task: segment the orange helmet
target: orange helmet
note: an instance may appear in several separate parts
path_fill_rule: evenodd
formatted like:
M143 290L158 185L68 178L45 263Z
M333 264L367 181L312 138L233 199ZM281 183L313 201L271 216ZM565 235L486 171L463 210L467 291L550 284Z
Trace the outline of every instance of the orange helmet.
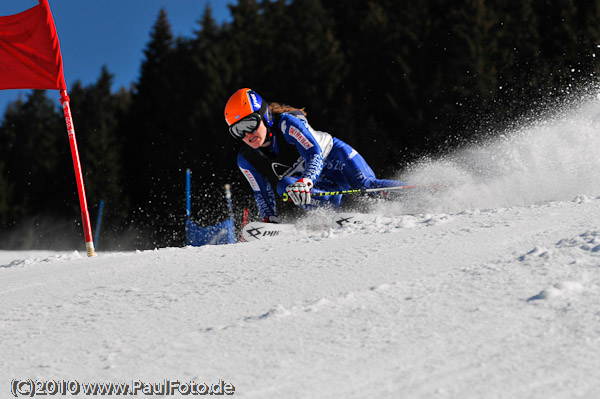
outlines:
M239 139L243 138L246 132L252 132L258 128L261 120L264 120L266 125L271 127L273 123L272 115L268 106L264 100L255 92L248 88L244 88L238 90L231 96L226 104L224 112L226 122L229 126L229 130L233 137Z

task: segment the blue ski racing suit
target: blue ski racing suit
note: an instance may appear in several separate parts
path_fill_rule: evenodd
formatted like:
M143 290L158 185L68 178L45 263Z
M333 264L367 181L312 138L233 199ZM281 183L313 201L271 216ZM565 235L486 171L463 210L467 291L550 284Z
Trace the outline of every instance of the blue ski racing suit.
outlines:
M372 169L358 152L345 142L325 132L313 130L303 113L299 111L285 112L275 119L270 132L270 146L257 149L244 145L240 150L237 161L239 168L248 181L253 191L262 218L266 220L271 216L277 216L276 200L274 190L281 197L287 186L302 178L310 178L314 183L313 193L320 191L337 191L366 188L379 188L405 185L401 181L377 179ZM339 207L345 199L345 195L330 195L328 196L311 196L311 204L300 206L307 209L322 206Z

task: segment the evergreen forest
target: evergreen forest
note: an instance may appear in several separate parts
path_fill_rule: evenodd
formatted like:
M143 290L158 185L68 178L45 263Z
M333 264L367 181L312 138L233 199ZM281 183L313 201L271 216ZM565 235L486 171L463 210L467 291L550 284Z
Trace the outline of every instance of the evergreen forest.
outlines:
M362 154L380 178L391 178L422 157L436 156L502 131L512 123L544 109L545 105L593 83L599 71L600 39L600 0L462 0L239 0L229 5L231 20L217 24L209 5L203 12L191 37L174 37L167 13L163 9L150 28L138 79L128 87L113 88L113 74L105 67L99 68L97 81L91 85L73 84L69 92L91 219L94 229L101 199L105 202L99 246L103 250L126 250L185 245L185 170L192 170L192 217L201 225L213 225L228 217L223 186L231 183L237 225L245 207L256 220L257 212L250 187L235 164L240 144L229 135L222 111L229 96L240 87L250 87L267 100L305 108L312 126L346 141ZM68 249L84 247L80 210L63 113L55 100L59 93L36 90L8 105L0 119L0 249Z

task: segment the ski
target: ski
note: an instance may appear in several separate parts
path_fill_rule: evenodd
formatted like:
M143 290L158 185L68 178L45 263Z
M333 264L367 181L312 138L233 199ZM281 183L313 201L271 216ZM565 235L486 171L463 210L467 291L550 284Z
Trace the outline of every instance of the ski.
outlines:
M295 231L295 226L292 224L281 224L257 222L251 222L244 227L242 231L242 236L245 241L255 241L267 239L279 236Z
M365 222L374 222L378 216L377 214L353 213L338 213L333 217L332 222L332 228L342 228L349 225L359 224Z
M257 241L290 234L298 231L294 224L282 223L277 224L273 223L255 222L250 222L243 228L242 233L243 240L248 241ZM331 227L336 228L343 228L350 225L354 225L367 222L375 222L380 215L376 214L371 214L351 212L337 213L332 219L331 223Z

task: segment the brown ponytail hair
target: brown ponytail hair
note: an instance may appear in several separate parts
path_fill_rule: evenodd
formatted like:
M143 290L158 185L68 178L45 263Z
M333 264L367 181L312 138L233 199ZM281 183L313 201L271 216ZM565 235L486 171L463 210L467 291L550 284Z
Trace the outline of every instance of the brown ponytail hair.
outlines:
M270 109L273 114L281 114L285 112L295 111L299 111L303 113L305 117L307 114L304 108L299 109L288 105L282 104L275 102L273 102L269 104Z

